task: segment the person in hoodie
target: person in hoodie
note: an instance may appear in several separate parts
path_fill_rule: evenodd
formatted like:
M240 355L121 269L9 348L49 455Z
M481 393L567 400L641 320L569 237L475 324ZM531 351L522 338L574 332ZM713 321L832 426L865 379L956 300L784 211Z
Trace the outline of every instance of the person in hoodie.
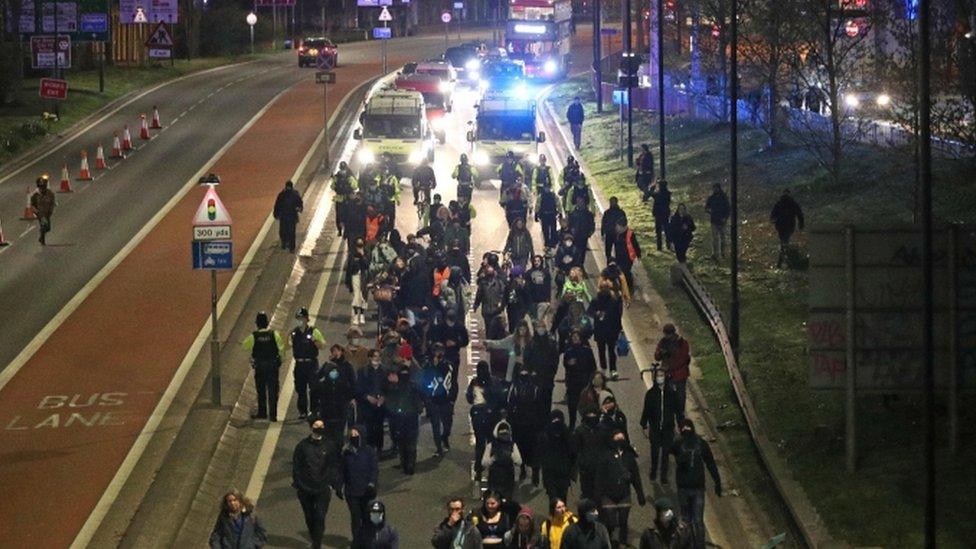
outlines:
M576 466L576 454L577 450L573 443L572 435L566 424L562 410L557 409L550 412L548 424L539 433L536 442L536 448L542 476L542 483L548 497L552 499L566 500L568 490L575 474Z
M592 376L590 383L582 390L580 394L578 408L580 416L584 416L590 413L599 415L601 412L600 394L605 391L614 394L607 384L606 375L601 371L596 371Z
M691 549L693 545L692 533L689 527L678 518L670 499L662 497L655 501L655 518L652 526L647 528L641 536L639 549Z
M543 425L541 421L545 416L543 411L539 408L540 401L538 385L535 376L524 364L520 369L509 391L507 408L509 420L512 426L513 440L522 454L523 462L520 467L520 481L525 479L527 466L531 468L533 485L539 485L539 471L536 450L536 440L539 430Z
M512 428L508 421L502 419L495 427L493 433L493 440L488 443L481 460L483 469L487 470L488 478L488 489L497 493L507 500L513 500L516 482L516 469L520 468L523 462L519 447L513 442Z
M652 482L658 480L658 472L661 485L668 485L669 450L674 440L676 410L674 401L675 393L666 389L666 376L664 370L656 367L653 371L653 385L646 391L640 423L643 431L650 443L651 459L650 478Z
M477 291L473 306L473 310L477 311L480 306L484 326L490 326L493 319L503 313L505 305L505 284L501 276L498 275L495 267L489 265L484 268L484 273L483 277L479 277Z
M626 223L626 214L623 209L619 206L619 202L616 196L609 197L609 206L604 212L601 218L600 229L600 233L604 240L606 262L610 263L614 257L613 250L617 237L616 226L621 222Z
M565 370L566 392L566 399L570 428L576 426L576 415L580 396L587 383L591 381L596 370L596 364L592 348L584 339L581 331L575 329L569 337L569 341L563 354L563 363Z
M511 279L506 290L505 299L509 330L513 332L518 325L528 316L532 308L532 301L525 277L520 266L513 266Z
M338 445L325 439L326 425L321 419L313 418L310 422L311 434L296 445L292 460L292 485L296 490L298 499L303 511L311 542L312 549L319 549L322 545L322 540L325 529L325 521L333 491L342 499L342 484L340 478Z
M361 425L354 425L349 430L347 441L342 451L341 462L341 477L343 481L343 491L350 514L350 531L353 537L352 544L354 548L360 546L358 537L364 527L370 500L376 497L378 476L378 460L376 450L371 446L363 442L365 428Z
M530 267L524 276L528 290L529 300L532 305L530 312L534 320L542 319L546 309L550 304L552 300L552 277L550 272L545 263L543 256L535 254L532 258Z
M510 230L505 244L504 251L510 256L513 266L518 266L525 267L534 253L534 247L531 235L525 226L525 220L522 218L516 218Z
M387 383L384 395L384 407L390 422L391 433L399 453L400 467L405 475L413 475L415 470L417 447L419 432L419 419L422 403L421 392L418 385L414 382L410 366L401 362L398 369L389 373L387 377Z
M458 268L461 272L461 279L466 283L471 281L471 276L470 263L467 257L467 250L463 247L461 239L449 239L450 244L445 254L445 258L449 266ZM458 225L455 220L454 225Z
M431 303L431 289L433 285L432 274L433 270L427 265L427 261L423 257L415 256L409 260L407 270L400 282L399 303L401 308L406 310L406 318L411 326L416 324L418 316L423 315Z
M596 503L587 497L579 501L578 512L580 519L577 523L570 525L564 533L561 542L561 549L611 549L611 541L606 527L600 523L598 507Z
M671 445L670 454L674 456L676 467L676 483L682 520L692 528L695 547L705 547L704 507L705 503L705 470L712 476L716 496L722 497L722 485L720 475L713 455L707 442L695 432L695 427L691 419L684 419L679 422L680 438Z
M399 532L386 521L385 505L379 500L374 500L368 503L368 519L364 521L358 536L354 536L354 540L351 549L399 549Z
M457 396L457 388L453 365L445 358L445 346L440 343L434 343L432 356L426 360L420 375L420 386L424 401L427 416L430 422L435 446L435 456L440 457L450 450L449 439L453 423L454 402Z
M551 498L549 505L549 516L540 524L541 543L540 547L543 549L560 549L563 535L568 527L578 522L579 519L568 509L565 498Z
M612 283L605 281L600 284L597 296L590 302L587 313L593 319L594 331L594 338L597 344L597 349L601 371L606 371L609 363L610 377L614 380L618 379L617 364L617 342L622 330L623 301L620 296L613 288Z
M599 418L594 412L583 416L581 423L573 432L573 442L577 452L577 463L578 467L581 498L590 498L594 497L594 483L597 470L607 449L606 435L599 425Z
M595 497L600 506L602 523L607 527L611 539L615 547L622 545L629 546L629 531L628 520L632 502L631 487L636 497L637 503L641 506L647 504L636 460L636 453L627 440L625 431L614 430L610 439L610 451L606 453L597 471L595 482Z
M356 389L358 407L365 429L366 441L377 452L381 452L383 447L384 403L384 386L386 382L387 370L383 367L379 350L371 349L368 354L368 363L357 372Z
M546 323L540 319L535 321L533 334L525 354L525 364L536 373L540 397L540 410L544 413L551 409L555 379L559 364L560 356L556 341L549 332Z
M445 358L451 363L454 379L458 380L458 372L461 356L461 350L469 345L469 332L462 322L458 322L458 315L456 311L446 311L443 322L432 326L428 336L429 342L433 344L440 343L444 345L445 351Z
M342 434L348 418L353 416L352 410L355 406L355 372L344 356L345 350L341 345L335 344L330 347L330 358L319 370L316 377L315 388L318 398L318 414L325 422L328 437L337 444L341 444Z
M586 248L585 243L578 245L573 234L569 232L562 234L561 239L555 251L554 262L556 272L555 279L557 297L562 297L563 287L566 279L573 268L581 268L584 266L585 250Z
M614 394L609 391L601 391L600 394L601 409L599 419L599 426L604 432L605 441L609 441L613 433L618 432L622 432L629 443L629 437L627 427L627 417L617 404Z
M267 534L253 509L253 504L238 492L232 491L225 494L221 502L220 513L209 538L209 548L214 549L257 549L264 546L267 542Z
M556 324L560 340L561 350L564 350L570 336L574 331L579 333L583 341L588 344L590 338L594 332L593 320L586 312L586 306L583 302L574 300L569 303L566 309L566 313Z
M469 414L475 439L474 459L472 466L472 481L481 481L483 470L481 459L494 427L498 423L502 405L502 392L501 381L492 377L489 363L481 359L476 366L476 375L469 383L466 390L466 399L470 406Z
M523 506L518 513L514 526L504 535L503 542L505 549L540 549L542 546L541 534L536 526L532 511L527 507Z

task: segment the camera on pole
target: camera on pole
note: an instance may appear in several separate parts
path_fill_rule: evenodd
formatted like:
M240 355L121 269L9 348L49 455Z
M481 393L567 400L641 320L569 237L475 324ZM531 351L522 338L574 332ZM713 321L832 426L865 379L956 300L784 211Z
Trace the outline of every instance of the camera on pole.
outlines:
M632 52L624 52L621 57L620 65L618 71L618 86L625 89L630 88L636 88L639 84L639 80L638 76L639 68L643 60L641 56Z

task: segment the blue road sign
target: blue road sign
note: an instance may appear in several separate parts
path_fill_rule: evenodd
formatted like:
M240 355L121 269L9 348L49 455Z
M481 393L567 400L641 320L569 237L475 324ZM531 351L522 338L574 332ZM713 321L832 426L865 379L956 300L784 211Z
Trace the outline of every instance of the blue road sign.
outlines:
M108 22L108 15L104 13L87 13L81 14L80 25L82 33L104 33L108 32L109 25Z
M373 39L392 39L392 28L388 27L373 27Z
M453 2L453 8L456 10L462 10L464 9L464 5L463 1L457 1Z
M192 244L192 260L194 269L219 270L228 270L233 269L233 248L232 241L194 241Z
M613 89L612 102L615 105L622 105L626 106L628 103L628 95L626 89Z

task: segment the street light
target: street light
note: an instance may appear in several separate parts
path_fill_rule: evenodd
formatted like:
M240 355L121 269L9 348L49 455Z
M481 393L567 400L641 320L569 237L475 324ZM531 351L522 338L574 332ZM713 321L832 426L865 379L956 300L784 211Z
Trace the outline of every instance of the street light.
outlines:
M891 99L888 94L883 93L878 95L876 99L876 104L880 107L886 107L890 105Z
M857 109L860 105L860 100L856 95L852 94L847 94L844 98L845 105L850 109Z
M255 54L254 53L254 27L257 21L257 17L255 13L251 11L246 17L246 21L249 26L250 30L251 55Z

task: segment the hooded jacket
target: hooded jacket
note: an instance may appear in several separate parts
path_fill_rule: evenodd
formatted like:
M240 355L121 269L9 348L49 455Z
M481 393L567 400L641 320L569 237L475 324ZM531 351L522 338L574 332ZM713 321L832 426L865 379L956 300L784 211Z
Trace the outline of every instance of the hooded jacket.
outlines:
M572 435L564 421L562 410L554 410L550 415L550 422L539 432L536 447L545 450L540 452L539 460L542 472L543 486L550 487L568 488L575 474L576 464L576 449L573 443Z
M242 509L239 517L232 517L221 511L214 526L209 539L209 548L214 549L256 549L265 545L268 541L267 533L251 508L245 505Z
M524 506L518 513L514 526L504 535L504 545L506 549L540 549L542 546L541 535L540 531L536 526L531 510ZM529 527L527 532L521 532L518 522L521 517L526 517L529 522Z
M375 495L375 490L378 480L378 460L375 448L364 443L362 433L366 432L365 427L358 425L353 427L361 433L359 446L355 447L348 444L343 448L341 461L342 465L342 476L344 487L343 491L347 496L362 497L371 492Z
M399 536L397 530L391 526L386 522L385 507L383 503L377 500L373 500L368 507L368 514L363 523L361 534L358 538L359 544L352 547L352 549L399 549ZM383 513L384 519L380 524L374 524L368 515L378 510Z
M340 481L339 460L337 449L324 438L316 440L310 436L299 442L294 451L292 463L292 486L298 490L310 494L320 494L332 489L338 489L341 485Z

